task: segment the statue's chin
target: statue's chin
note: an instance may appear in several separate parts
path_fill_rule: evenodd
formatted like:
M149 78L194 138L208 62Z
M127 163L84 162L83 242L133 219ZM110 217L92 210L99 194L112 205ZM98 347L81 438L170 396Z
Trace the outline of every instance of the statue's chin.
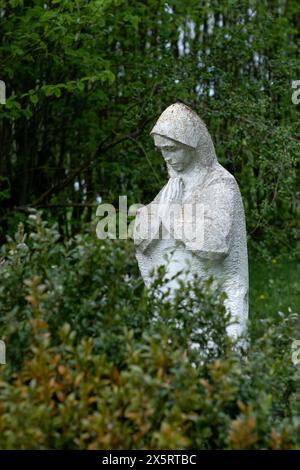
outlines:
M179 167L176 167L168 165L168 171L170 175L171 176L175 176L179 173L182 173L183 169L184 168L177 166Z

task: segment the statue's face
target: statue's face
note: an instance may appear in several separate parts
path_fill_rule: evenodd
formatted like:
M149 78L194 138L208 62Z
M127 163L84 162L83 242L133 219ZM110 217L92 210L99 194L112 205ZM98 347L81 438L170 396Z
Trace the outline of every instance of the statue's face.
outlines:
M162 153L163 157L166 162L174 171L179 172L183 172L190 164L194 157L194 151L192 148L190 149L186 146L175 141L159 135L158 134L154 134L155 147L159 149Z

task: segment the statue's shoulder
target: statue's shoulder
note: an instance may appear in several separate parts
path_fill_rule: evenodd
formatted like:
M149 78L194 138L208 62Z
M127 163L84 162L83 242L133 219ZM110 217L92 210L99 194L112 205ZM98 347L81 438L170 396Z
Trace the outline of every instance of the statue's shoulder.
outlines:
M225 169L222 165L218 164L217 166L216 164L208 174L205 181L204 187L208 189L219 185L225 187L227 187L233 189L238 189L238 186L236 181L234 177L229 171Z
M225 194L233 192L238 192L239 190L237 183L233 175L223 167L218 164L211 169L206 176L205 180L200 184L195 186L192 190L193 196L192 194L193 199L198 197L202 199L204 194L208 193L219 194Z

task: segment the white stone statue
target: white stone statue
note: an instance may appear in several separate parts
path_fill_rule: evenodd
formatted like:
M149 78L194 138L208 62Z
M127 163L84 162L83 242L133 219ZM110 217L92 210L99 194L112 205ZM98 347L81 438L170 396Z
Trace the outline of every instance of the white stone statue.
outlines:
M230 312L235 323L229 326L228 333L234 340L245 333L248 314L248 268L245 217L241 196L236 180L217 160L213 143L205 124L193 110L181 103L174 103L162 113L151 132L156 146L161 152L167 164L169 180L152 202L138 210L134 230L134 239L139 268L146 285L151 285L151 272L163 264L166 269L166 276L169 280L168 285L171 290L178 288L178 279L186 279L196 273L201 280L211 276L221 283L227 295L225 303ZM178 276L172 279L178 272Z

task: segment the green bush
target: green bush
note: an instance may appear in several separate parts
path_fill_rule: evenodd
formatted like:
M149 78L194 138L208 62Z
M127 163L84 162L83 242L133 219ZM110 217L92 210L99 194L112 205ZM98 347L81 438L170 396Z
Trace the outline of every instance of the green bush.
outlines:
M96 240L93 224L84 234L63 242L56 227L49 227L39 213L32 212L24 226L19 224L19 232L2 247L0 300L1 322L0 336L7 344L7 366L1 366L0 391L0 449L187 449L191 448L212 449L300 449L300 369L291 362L291 342L300 336L298 315L292 312L276 313L270 318L255 318L256 325L249 324L250 340L247 354L237 354L226 334L226 326L230 320L224 308L222 292L210 290L210 281L203 285L196 279L186 287L182 286L172 304L163 293L163 272L159 272L150 291L144 287L138 275L130 241Z

